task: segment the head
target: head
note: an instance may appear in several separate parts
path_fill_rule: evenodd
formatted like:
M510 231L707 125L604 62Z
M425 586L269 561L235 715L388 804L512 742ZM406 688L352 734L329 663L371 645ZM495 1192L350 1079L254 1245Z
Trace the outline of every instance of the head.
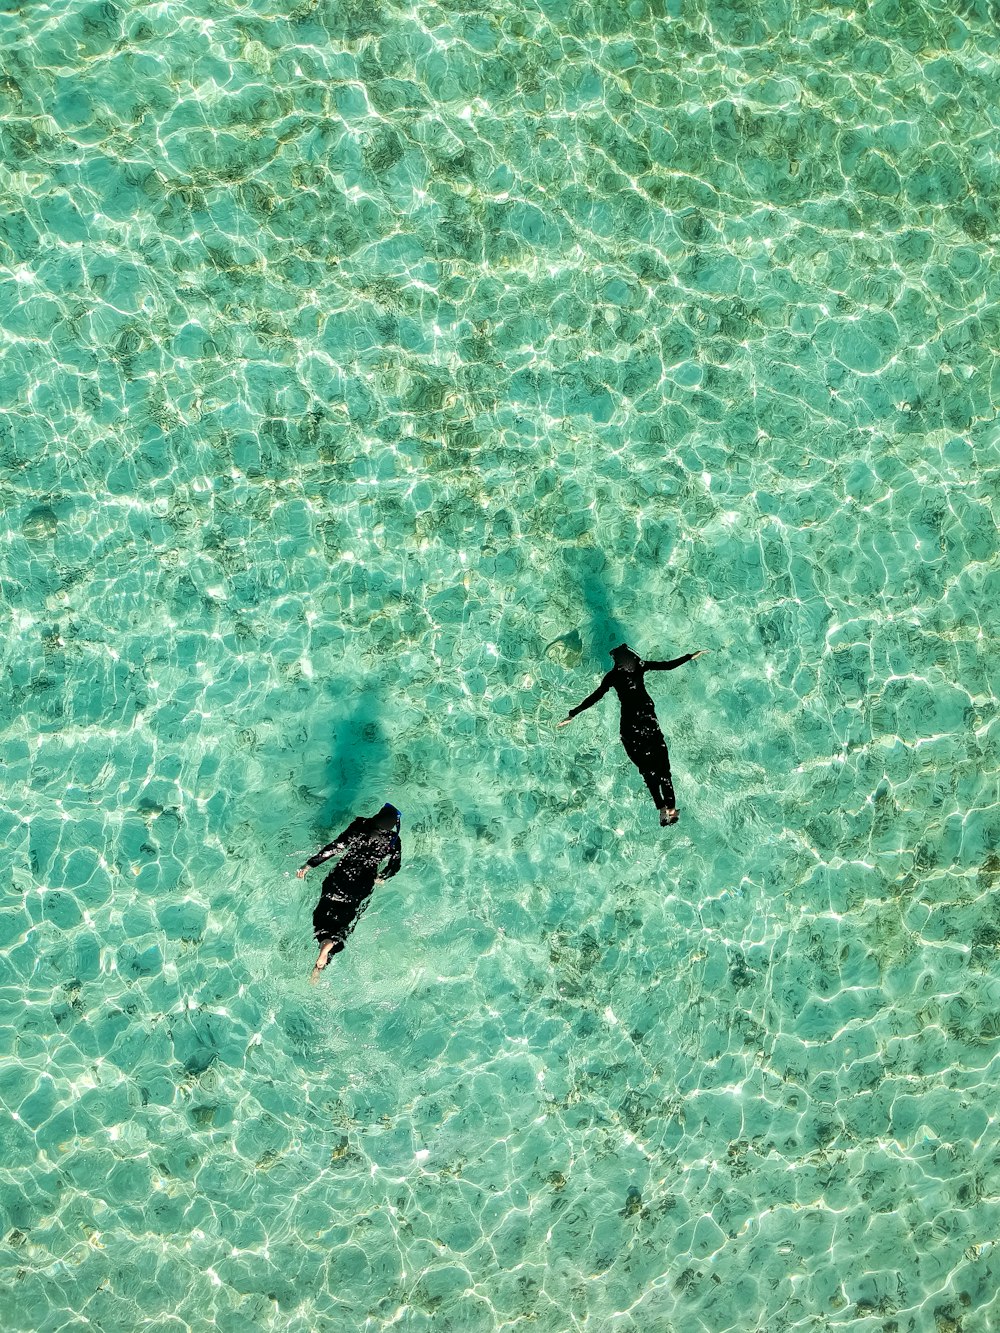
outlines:
M390 803L386 803L378 813L369 819L371 830L388 831L398 830L401 818L400 811Z
M617 668L631 672L637 669L641 660L637 654L626 644L621 644L610 650L610 655Z

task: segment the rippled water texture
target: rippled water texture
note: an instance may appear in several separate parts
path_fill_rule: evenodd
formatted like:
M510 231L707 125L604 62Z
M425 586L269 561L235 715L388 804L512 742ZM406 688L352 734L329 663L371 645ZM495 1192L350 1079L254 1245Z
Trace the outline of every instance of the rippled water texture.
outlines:
M0 493L6 880L0 920L0 1323L16 1333L449 1331L983 1330L1000 1327L998 732L990 674L998 601L998 27L986 2L723 3L382 6L375 0L0 3ZM403 808L405 862L315 990L310 915L320 878L294 879L306 851L387 798ZM622 637L648 657L714 651L651 685L670 741L682 822L666 831L617 743L613 698L558 732L554 724L595 685Z

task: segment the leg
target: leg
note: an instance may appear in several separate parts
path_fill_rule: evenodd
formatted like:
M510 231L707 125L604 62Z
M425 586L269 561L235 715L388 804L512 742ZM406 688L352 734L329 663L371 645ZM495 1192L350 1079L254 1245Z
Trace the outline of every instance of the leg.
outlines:
M677 823L679 816L676 809L676 800L673 787L668 753L664 744L661 761L658 767L658 776L660 791L658 806L661 826L667 826Z
M321 971L326 967L333 956L343 950L351 916L350 907L337 897L324 893L317 904L313 914L314 935L319 945L320 951L311 975L311 981L314 985L318 981Z
M652 765L647 758L646 766L637 766L659 813L661 826L671 825L677 822L679 817L675 806L675 797L670 776L669 763Z
M676 811L675 797L668 755L665 750L664 755L664 765L660 772L661 800L660 806L670 811Z
M660 814L660 825L676 823L678 818L675 807L675 797L672 784L668 750L662 734L658 729L649 728L644 731L636 731L622 734L622 741L627 754L638 769Z
M668 750L662 737L658 737L659 743L643 756L644 763L638 765L660 815L660 825L665 826L675 824L679 817L676 810L676 800L672 782Z
M343 941L327 939L321 942L320 952L310 978L312 985L317 983L321 972L327 965L333 955L343 950Z
M662 804L661 795L661 785L659 775L650 767L637 765L641 776L650 793L655 805L659 808Z

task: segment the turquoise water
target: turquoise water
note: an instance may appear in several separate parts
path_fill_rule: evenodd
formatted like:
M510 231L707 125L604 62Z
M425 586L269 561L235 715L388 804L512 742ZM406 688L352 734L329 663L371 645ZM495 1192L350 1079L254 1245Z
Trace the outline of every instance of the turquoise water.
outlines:
M1000 349L998 26L987 3L680 3L482 7L244 0L27 5L0 3L0 427L3 833L9 868L0 920L0 1311L5 1330L352 1332L356 1330L963 1330L1000 1328L998 760L995 653ZM404 872L377 892L347 950L312 989L310 913L320 878L294 879L305 853L387 798L404 809ZM555 730L607 669L606 647L625 637L646 657L713 651L651 685L671 747L682 822L666 831L617 743L614 700Z

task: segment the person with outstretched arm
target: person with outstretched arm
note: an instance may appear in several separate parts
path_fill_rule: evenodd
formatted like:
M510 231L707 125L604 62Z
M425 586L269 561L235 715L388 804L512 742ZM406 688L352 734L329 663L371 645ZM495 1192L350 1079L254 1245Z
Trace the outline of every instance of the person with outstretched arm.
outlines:
M615 666L607 673L599 686L558 725L565 726L577 715L597 702L613 688L620 701L620 736L626 752L641 774L659 811L661 826L676 824L678 820L667 745L657 718L653 701L646 688L644 678L645 672L672 670L700 656L706 649L686 654L669 661L647 661L642 659L624 643L610 650Z
M400 812L387 802L375 816L356 818L336 839L307 860L297 872L297 877L303 878L309 868L316 867L339 855L340 860L324 879L320 898L313 912L314 934L321 948L310 980L315 983L333 955L340 952L364 910L375 885L394 876L401 866Z

